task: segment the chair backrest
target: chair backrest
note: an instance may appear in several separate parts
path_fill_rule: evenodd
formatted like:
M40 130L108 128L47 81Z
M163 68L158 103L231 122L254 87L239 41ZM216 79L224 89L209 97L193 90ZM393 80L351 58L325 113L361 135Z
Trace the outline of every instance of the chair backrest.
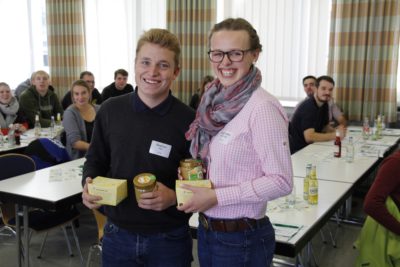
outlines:
M36 167L35 166L35 162L29 157L22 154L10 153L8 154L0 155L0 180L3 180L12 177L35 171ZM10 219L15 217L15 211L13 203L4 203L0 205L0 209L2 213L3 222L7 225Z
M12 177L35 171L36 169L35 162L29 157L25 155L21 154L14 153L10 153L8 154L0 155L0 180L6 179Z
M62 143L57 140L46 138L38 138L30 143L25 150L25 154L29 156L34 160L36 165L36 169L39 170L45 168L65 162L70 161L70 158L65 148Z
M104 227L107 221L107 216L106 216L102 213L95 209L93 209L93 214L94 214L97 225L98 231L98 240L100 244L102 239L104 232Z

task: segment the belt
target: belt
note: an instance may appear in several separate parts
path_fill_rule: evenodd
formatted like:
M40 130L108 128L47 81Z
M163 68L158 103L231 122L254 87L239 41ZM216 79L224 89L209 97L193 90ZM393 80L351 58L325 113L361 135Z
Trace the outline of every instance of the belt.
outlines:
M241 232L252 229L252 230L257 229L267 224L269 221L268 217L264 217L260 219L243 218L235 219L215 219L208 217L203 213L199 213L199 221L203 227L207 230L221 232Z

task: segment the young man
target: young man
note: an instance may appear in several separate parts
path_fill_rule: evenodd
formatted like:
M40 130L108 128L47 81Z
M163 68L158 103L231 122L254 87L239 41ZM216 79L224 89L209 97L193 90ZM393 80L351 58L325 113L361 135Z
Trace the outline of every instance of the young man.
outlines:
M123 69L119 69L115 71L114 76L114 82L109 85L103 89L102 94L101 94L103 102L107 100L108 98L118 96L132 92L133 92L133 88L132 85L127 83L128 77L128 72Z
M328 76L321 76L316 81L316 89L313 96L309 97L300 103L292 117L289 129L290 139L290 146L292 154L313 142L335 140L335 129L329 125L329 118L328 103L332 96L332 92L334 87L334 80ZM343 125L340 125L336 128L340 131L341 138L344 138L346 129Z
M304 92L306 93L307 97L313 96L316 89L316 80L317 80L315 76L310 75L303 78L303 84Z
M91 103L94 104L100 105L102 103L102 99L101 95L97 89L95 87L95 78L92 72L88 71L82 71L80 75L80 79L85 81L88 85L90 89L91 93ZM71 93L69 89L64 96L61 103L64 110L66 110L72 103Z
M337 125L341 125L345 126L347 125L347 121L339 107L335 104L334 99L335 98L331 97L328 102L329 120L330 125L332 126ZM309 97L313 96L316 89L316 77L310 75L303 78L303 84L304 92L306 93L307 97Z
M39 119L42 127L50 127L51 117L53 115L56 119L57 113L63 114L63 110L61 106L58 98L56 94L51 90L49 90L50 82L50 78L48 73L42 70L39 70L32 75L32 81L31 79L32 86L23 92L20 96L19 103L20 101L20 107L22 111L26 116L28 120L29 127L32 128L35 122L35 116L39 114Z
M117 206L104 206L108 219L103 238L102 262L104 266L190 266L192 259L192 242L188 222L190 215L178 211L176 207L175 182L178 178L177 171L181 159L190 157L189 148L190 144L185 138L185 134L194 118L194 111L170 94L170 86L179 73L180 46L177 38L167 30L153 29L145 33L138 41L135 62L135 73L137 88L135 92L112 98L103 103L96 117L95 125L83 172L84 183L83 202L89 208L100 208L96 202L100 197L88 195L88 183L98 176L104 176L128 180L128 197ZM136 201L132 181L135 176L145 172L153 173L157 180L156 191L141 194L140 201Z

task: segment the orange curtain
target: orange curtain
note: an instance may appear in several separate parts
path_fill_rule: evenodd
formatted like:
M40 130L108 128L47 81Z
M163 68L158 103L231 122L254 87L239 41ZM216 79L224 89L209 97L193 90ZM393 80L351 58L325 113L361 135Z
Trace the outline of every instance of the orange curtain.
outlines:
M400 13L400 0L375 0L361 1L333 0L332 7L329 60L328 67L328 73L334 77L336 82L336 101L342 108L349 119L355 121L361 121L366 115L371 121L379 114L385 114L388 122L395 122L397 118L396 104L397 70L399 55Z
M182 51L181 58L181 72L173 86L174 95L186 103L189 103L191 97L199 87L204 76L211 74L210 66L207 55L208 47L208 34L210 30L215 23L216 11L216 0L167 0L167 28L172 32L177 35L180 42Z
M81 71L85 69L86 62L85 49L84 26L84 20L83 16L84 12L83 4L83 0L70 0L66 1L50 0L46 0L48 43L48 47L50 74L51 81L60 99L62 98L74 80L78 79Z

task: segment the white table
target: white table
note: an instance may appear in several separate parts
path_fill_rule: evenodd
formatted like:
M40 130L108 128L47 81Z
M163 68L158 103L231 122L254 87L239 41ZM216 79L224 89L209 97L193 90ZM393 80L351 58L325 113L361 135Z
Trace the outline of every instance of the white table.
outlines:
M342 149L342 158L336 158L333 156L335 149L334 145L328 146L313 144L311 144L291 156L293 169L293 175L296 177L306 177L306 166L308 163L315 164L317 169L317 175L318 179L338 182L355 183L377 163L379 158L377 156L373 157L368 157L360 155L359 151L355 147L355 157L353 163L347 163L345 159L345 150Z
M4 142L3 146L0 146L0 154L9 153L22 153L25 148L34 140L36 139L35 135L34 134L34 129L30 129L25 132L25 133L21 134L21 144L19 145L14 145L16 144L10 145L8 142L8 137L4 135ZM61 127L57 127L55 135L50 132L50 128L42 128L40 137L52 138L59 137L63 130L63 128Z
M80 202L82 189L81 183L82 175L82 166L85 160L83 158L33 172L0 181L0 201L15 203L23 206L23 223L24 229L28 229L28 207L48 209L55 209L68 206ZM22 266L22 259L25 259L24 266L29 266L29 231L24 231L23 246L24 255L21 255L22 248L21 239L21 228L19 224L19 220L16 220L18 266Z
M362 128L357 126L349 126L346 137L342 141L342 150L345 150L347 144L350 136L353 137L353 142L357 148L366 145L375 147L370 151L374 151L378 156L382 158L395 146L399 143L400 139L400 129L385 129L382 133L382 138L380 139L374 140L370 137L366 140L363 139L362 134ZM333 146L334 141L327 141L323 142L315 142L312 144L316 145Z
M319 201L317 205L311 205L303 200L303 178L294 178L294 182L296 189L296 204L294 208L286 208L284 204L285 197L269 202L266 214L270 219L271 223L276 224L274 223L289 225L301 226L300 230L292 237L288 239L276 237L276 247L275 254L295 258L313 237L319 231L351 194L351 190L352 184L346 183L319 180ZM199 224L198 219L198 213L194 213L191 217L189 223L192 229L197 229Z

